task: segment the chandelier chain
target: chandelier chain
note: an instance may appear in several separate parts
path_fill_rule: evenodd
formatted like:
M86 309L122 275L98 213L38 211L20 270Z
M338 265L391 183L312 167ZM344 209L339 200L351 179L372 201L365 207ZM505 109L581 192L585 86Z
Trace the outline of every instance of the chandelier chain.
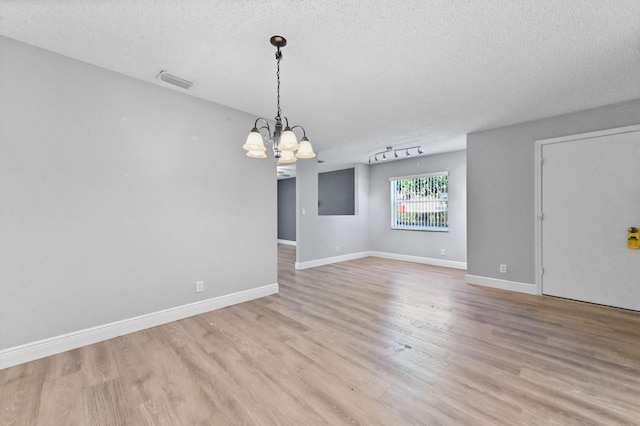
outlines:
M277 64L277 70L276 74L277 78L277 116L278 120L281 116L280 97L280 62L282 57L282 53L278 47L276 54Z

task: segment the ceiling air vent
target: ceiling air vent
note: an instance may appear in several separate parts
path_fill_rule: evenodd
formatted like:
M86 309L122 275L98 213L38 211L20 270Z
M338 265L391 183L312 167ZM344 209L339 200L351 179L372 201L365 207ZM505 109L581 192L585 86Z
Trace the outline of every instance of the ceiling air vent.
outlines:
M193 82L182 78L172 74L164 70L162 70L157 76L156 78L160 78L163 81L170 84L180 87L184 89L189 89L193 84Z

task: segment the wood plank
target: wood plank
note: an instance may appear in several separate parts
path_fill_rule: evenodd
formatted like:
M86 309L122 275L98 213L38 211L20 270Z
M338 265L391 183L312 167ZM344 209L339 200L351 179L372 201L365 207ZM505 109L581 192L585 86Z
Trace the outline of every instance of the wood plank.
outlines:
M45 381L42 388L41 402L37 417L37 425L59 425L82 426L88 423L85 419L83 393L85 384L82 372L78 371L54 379ZM68 395L68 398L61 398L60 395Z

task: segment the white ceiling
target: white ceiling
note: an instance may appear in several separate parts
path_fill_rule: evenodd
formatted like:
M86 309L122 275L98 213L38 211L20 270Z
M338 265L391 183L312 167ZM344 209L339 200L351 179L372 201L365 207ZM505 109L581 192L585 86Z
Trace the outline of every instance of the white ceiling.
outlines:
M275 117L275 49L268 43L271 35L284 35L288 40L281 66L281 108L292 124L303 125L322 161L367 161L369 155L386 147L421 145L426 154L464 148L469 132L535 119L640 97L640 1L636 0L397 0L338 0L322 1L280 0L136 0L84 1L80 0L0 1L0 34L155 84L170 87L154 78L163 69L196 82L188 94L269 118Z

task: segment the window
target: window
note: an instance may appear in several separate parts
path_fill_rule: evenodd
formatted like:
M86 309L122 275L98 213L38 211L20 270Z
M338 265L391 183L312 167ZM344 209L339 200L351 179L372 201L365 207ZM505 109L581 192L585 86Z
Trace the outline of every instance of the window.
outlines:
M391 229L437 231L448 231L448 172L439 172L424 175L395 178L390 178L391 208Z

